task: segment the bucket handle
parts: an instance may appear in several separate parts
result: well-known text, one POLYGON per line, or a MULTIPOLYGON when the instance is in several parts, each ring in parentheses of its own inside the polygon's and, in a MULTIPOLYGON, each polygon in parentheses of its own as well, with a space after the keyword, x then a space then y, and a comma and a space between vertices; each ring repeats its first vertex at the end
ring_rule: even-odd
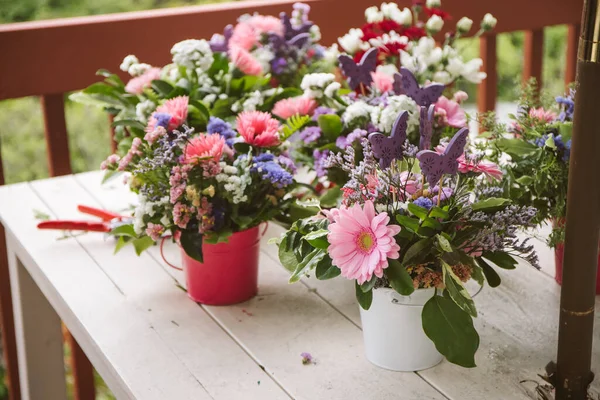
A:
MULTIPOLYGON (((164 254, 164 244, 165 240, 171 238, 172 236, 173 235, 170 235, 162 237, 160 245, 160 254, 163 261, 170 267, 174 269, 179 271, 183 271, 183 269, 172 264, 167 260, 164 254)), ((260 238, 264 237, 269 226, 268 221, 265 221, 264 226, 264 228, 260 236, 260 238)))

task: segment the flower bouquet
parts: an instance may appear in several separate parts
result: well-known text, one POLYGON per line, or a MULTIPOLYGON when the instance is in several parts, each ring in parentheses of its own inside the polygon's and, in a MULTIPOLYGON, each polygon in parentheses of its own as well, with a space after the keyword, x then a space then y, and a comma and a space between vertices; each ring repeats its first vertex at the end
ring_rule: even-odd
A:
POLYGON ((198 133, 183 124, 186 118, 187 105, 186 96, 165 101, 162 111, 153 113, 152 128, 143 138, 135 136, 125 156, 112 155, 102 164, 104 169, 130 172, 128 180, 131 189, 138 193, 138 204, 133 217, 133 223, 119 226, 110 232, 118 238, 117 251, 131 242, 138 253, 170 234, 181 247, 189 297, 196 301, 208 304, 229 304, 244 301, 256 294, 259 245, 260 236, 259 225, 284 212, 291 198, 287 194, 295 185, 293 177, 295 166, 281 149, 280 143, 293 132, 287 124, 283 126, 268 113, 257 111, 242 112, 237 116, 235 129, 228 123, 215 117, 210 118, 206 133, 198 133), (173 116, 179 118, 175 124, 173 116))
MULTIPOLYGON (((564 224, 566 213, 567 191, 575 92, 572 88, 567 95, 555 97, 556 103, 545 108, 538 97, 535 83, 529 83, 524 90, 516 115, 511 115, 512 121, 508 126, 491 122, 485 135, 489 140, 493 151, 491 155, 496 161, 503 161, 502 168, 505 172, 505 177, 500 188, 504 195, 521 205, 531 204, 538 210, 534 222, 539 225, 550 220, 553 228, 547 242, 550 247, 555 249, 556 281, 562 283, 562 264, 564 245, 564 224)), ((597 293, 600 294, 600 275, 597 284, 597 293)))
MULTIPOLYGON (((279 256, 282 263, 291 273, 291 283, 313 273, 318 280, 330 279, 340 275, 355 282, 355 294, 360 305, 367 358, 375 364, 393 370, 412 371, 430 367, 441 361, 443 354, 450 362, 466 367, 475 367, 474 355, 480 343, 472 319, 478 315, 466 283, 472 281, 494 287, 500 284, 500 278, 492 265, 505 269, 515 269, 518 256, 536 266, 537 260, 532 246, 516 238, 516 230, 532 226, 536 211, 532 207, 515 205, 508 199, 494 196, 488 191, 476 191, 482 179, 496 180, 502 175, 493 163, 483 160, 481 154, 465 152, 468 130, 463 127, 448 143, 444 142, 432 151, 430 123, 423 121, 420 149, 406 142, 409 114, 403 110, 395 121, 391 138, 376 132, 360 140, 362 156, 359 162, 352 146, 327 158, 327 165, 339 168, 348 174, 349 180, 342 188, 343 200, 341 207, 321 211, 317 216, 297 221, 279 240, 279 256)), ((320 203, 313 201, 304 205, 318 207, 320 203)))

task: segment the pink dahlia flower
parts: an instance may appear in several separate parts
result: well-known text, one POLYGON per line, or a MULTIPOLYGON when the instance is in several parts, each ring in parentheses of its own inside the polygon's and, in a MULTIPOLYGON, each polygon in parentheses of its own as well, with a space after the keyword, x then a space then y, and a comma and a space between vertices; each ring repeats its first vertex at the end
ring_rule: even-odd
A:
POLYGON ((393 78, 387 74, 381 71, 375 72, 370 72, 373 79, 373 84, 378 91, 382 93, 385 93, 393 89, 393 78))
POLYGON ((248 75, 252 75, 254 76, 263 74, 263 69, 261 63, 247 50, 239 46, 231 46, 229 50, 229 54, 231 61, 239 70, 248 75))
MULTIPOLYGON (((188 112, 188 104, 189 100, 188 96, 180 96, 168 100, 156 109, 155 113, 168 114, 170 118, 167 128, 168 131, 174 130, 182 125, 186 120, 188 112)), ((153 115, 149 121, 146 131, 147 133, 154 132, 158 121, 153 115)))
POLYGON ((388 267, 388 258, 393 259, 399 258, 399 247, 394 238, 400 231, 400 225, 388 225, 390 218, 385 212, 376 215, 373 203, 369 200, 365 202, 363 209, 358 203, 349 208, 340 208, 338 214, 334 216, 334 222, 329 225, 328 239, 330 244, 328 251, 333 263, 341 270, 341 275, 349 279, 356 279, 359 284, 370 281, 374 275, 380 278, 383 276, 383 270, 388 267))
POLYGON ((271 147, 280 144, 278 135, 279 123, 275 118, 274 120, 269 113, 257 111, 246 111, 239 114, 237 118, 237 130, 244 139, 246 143, 259 147, 271 147))
POLYGON ((546 110, 542 107, 538 108, 534 108, 530 109, 529 114, 530 117, 538 120, 545 123, 550 123, 557 119, 557 114, 551 111, 547 110, 546 110))
POLYGON ((246 22, 242 22, 237 24, 233 30, 232 35, 229 41, 229 47, 240 47, 248 51, 258 44, 259 37, 253 26, 246 22))
POLYGON ((145 88, 150 87, 152 81, 160 78, 160 68, 153 67, 148 69, 141 75, 130 80, 125 87, 125 92, 132 94, 141 94, 145 88))
POLYGON ((255 15, 244 22, 248 24, 255 30, 256 34, 260 35, 266 33, 273 33, 279 36, 284 36, 284 27, 281 19, 271 16, 255 15))
POLYGON ((184 163, 189 164, 195 164, 213 161, 218 163, 221 158, 225 144, 225 139, 221 136, 217 134, 202 134, 190 140, 186 146, 184 152, 184 163))
POLYGON ((437 115, 442 115, 446 124, 452 127, 459 128, 465 127, 467 123, 466 116, 465 112, 456 101, 450 100, 443 96, 441 96, 435 104, 435 111, 437 115))
POLYGON ((274 106, 272 113, 277 116, 283 119, 286 119, 292 116, 297 115, 303 116, 312 114, 317 106, 317 102, 310 98, 301 96, 291 98, 283 99, 277 102, 274 106))

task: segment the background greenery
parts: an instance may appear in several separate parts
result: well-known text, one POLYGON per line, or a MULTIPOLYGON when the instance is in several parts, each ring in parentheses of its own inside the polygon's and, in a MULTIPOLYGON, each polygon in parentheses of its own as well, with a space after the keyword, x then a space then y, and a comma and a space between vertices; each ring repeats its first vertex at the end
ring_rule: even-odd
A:
MULTIPOLYGON (((47 172, 43 126, 40 104, 38 98, 25 98, 0 102, 0 149, 7 183, 11 183, 48 177, 47 172)), ((111 13, 223 1, 218 0, 0 0, 0 23, 18 22, 31 20, 111 13)), ((67 101, 66 112, 72 166, 75 172, 97 169, 100 163, 110 153, 108 122, 106 115, 100 110, 67 101)), ((499 100, 511 102, 517 99, 523 67, 523 32, 499 35, 498 51, 499 59, 498 72, 499 76, 498 87, 499 100)), ((543 86, 548 93, 562 94, 566 47, 566 26, 557 26, 545 28, 543 86)), ((460 45, 467 58, 477 57, 478 53, 477 40, 465 39, 460 45)), ((98 399, 113 398, 100 382, 98 399)), ((463 88, 470 94, 470 101, 475 101, 475 85, 467 85, 463 88)), ((3 386, 3 370, 0 364, 0 399, 7 395, 3 386)), ((99 67, 117 71, 118 65, 104 65, 99 67)))

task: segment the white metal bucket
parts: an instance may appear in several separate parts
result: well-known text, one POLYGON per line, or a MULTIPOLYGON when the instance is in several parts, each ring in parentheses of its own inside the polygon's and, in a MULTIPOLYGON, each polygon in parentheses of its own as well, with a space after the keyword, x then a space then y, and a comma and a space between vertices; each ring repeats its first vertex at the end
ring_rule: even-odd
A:
POLYGON ((370 308, 367 312, 360 307, 362 325, 366 356, 370 362, 385 369, 397 371, 417 371, 433 367, 442 361, 443 357, 436 349, 434 344, 426 335, 422 327, 421 313, 424 305, 434 294, 434 289, 419 289, 409 296, 402 296, 392 289, 385 288, 373 289, 373 300, 370 308))

